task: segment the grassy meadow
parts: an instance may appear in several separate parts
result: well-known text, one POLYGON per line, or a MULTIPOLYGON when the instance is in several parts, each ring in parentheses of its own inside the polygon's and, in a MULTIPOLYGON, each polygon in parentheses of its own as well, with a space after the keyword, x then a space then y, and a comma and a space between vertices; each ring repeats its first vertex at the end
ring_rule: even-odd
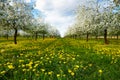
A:
POLYGON ((120 80, 120 40, 116 40, 116 39, 109 40, 109 44, 107 45, 104 44, 103 40, 89 40, 87 43, 85 40, 73 39, 52 39, 48 38, 44 40, 40 39, 37 40, 37 41, 30 39, 19 38, 18 40, 18 44, 17 45, 13 44, 13 43, 12 39, 7 40, 2 38, 1 40, 0 38, 0 80, 120 80))

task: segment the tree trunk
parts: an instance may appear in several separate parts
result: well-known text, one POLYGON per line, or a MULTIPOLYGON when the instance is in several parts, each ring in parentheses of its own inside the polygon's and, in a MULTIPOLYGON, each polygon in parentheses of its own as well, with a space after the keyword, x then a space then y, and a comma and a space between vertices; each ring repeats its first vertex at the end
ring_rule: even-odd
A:
POLYGON ((119 37, 119 36, 117 33, 116 37, 117 35, 117 41, 119 37))
POLYGON ((15 27, 14 31, 15 29, 14 38, 14 44, 17 44, 17 29, 15 27))
POLYGON ((88 41, 89 35, 89 33, 87 31, 86 41, 88 41))
POLYGON ((36 41, 38 37, 38 33, 36 32, 35 32, 35 39, 36 41))
POLYGON ((105 29, 104 32, 104 38, 105 44, 108 44, 107 35, 107 29, 105 29))
POLYGON ((43 32, 43 34, 43 41, 45 36, 43 32))
POLYGON ((8 36, 9 37, 7 32, 6 37, 7 41, 8 40, 8 36))
POLYGON ((98 35, 97 36, 96 34, 95 39, 98 40, 98 35))

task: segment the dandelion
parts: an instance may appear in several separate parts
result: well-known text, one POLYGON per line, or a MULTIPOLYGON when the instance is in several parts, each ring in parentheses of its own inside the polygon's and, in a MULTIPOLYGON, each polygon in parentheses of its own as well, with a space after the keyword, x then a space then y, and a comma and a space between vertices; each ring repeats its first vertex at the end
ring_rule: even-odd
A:
POLYGON ((5 71, 1 71, 0 74, 5 74, 7 72, 5 71))
POLYGON ((6 64, 8 65, 13 63, 7 62, 6 64))
POLYGON ((35 68, 40 64, 35 64, 34 68, 35 68))
POLYGON ((103 71, 100 69, 98 72, 101 74, 103 71))
POLYGON ((23 56, 22 52, 20 55, 21 56, 23 56))
POLYGON ((54 72, 51 71, 47 73, 49 74, 50 75, 54 72))
POLYGON ((24 62, 24 60, 19 60, 19 64, 20 63, 24 62))
POLYGON ((23 72, 27 71, 25 70, 27 69, 22 69, 23 72))
POLYGON ((64 73, 63 77, 67 76, 65 75, 64 73))
POLYGON ((100 76, 101 76, 103 72, 104 71, 100 69, 98 72, 99 72, 100 76))
POLYGON ((37 74, 34 75, 39 76, 38 72, 37 74))
POLYGON ((71 72, 71 75, 74 76, 76 74, 73 72, 71 72))
POLYGON ((6 50, 2 49, 1 52, 2 53, 6 50))
POLYGON ((72 58, 72 60, 75 60, 75 58, 72 58))
POLYGON ((33 63, 34 62, 30 61, 29 64, 32 65, 33 63))
POLYGON ((25 67, 24 63, 23 65, 22 63, 22 67, 25 67))
POLYGON ((34 72, 37 70, 35 69, 31 70, 34 72))
POLYGON ((57 77, 60 77, 60 74, 57 74, 57 77))
POLYGON ((45 59, 49 60, 51 58, 48 57, 45 59))
POLYGON ((32 66, 30 66, 29 69, 32 69, 32 66))
POLYGON ((69 69, 68 68, 68 72, 71 73, 73 71, 69 69))
POLYGON ((88 64, 90 68, 92 65, 92 64, 88 64))
POLYGON ((9 70, 10 69, 14 69, 14 66, 12 65, 8 65, 9 70))
POLYGON ((41 69, 42 72, 46 71, 44 70, 46 69, 41 69))
POLYGON ((79 68, 79 65, 75 65, 75 68, 79 68))

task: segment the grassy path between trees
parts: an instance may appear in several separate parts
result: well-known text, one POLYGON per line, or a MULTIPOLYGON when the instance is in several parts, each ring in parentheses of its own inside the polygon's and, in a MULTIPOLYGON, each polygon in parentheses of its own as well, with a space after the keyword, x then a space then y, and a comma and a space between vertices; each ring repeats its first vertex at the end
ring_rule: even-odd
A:
POLYGON ((0 40, 0 80, 119 80, 120 78, 119 73, 120 75, 120 48, 119 43, 120 45, 120 40, 111 40, 111 44, 107 45, 104 45, 102 41, 99 41, 91 40, 87 42, 83 40, 65 39, 44 39, 46 40, 39 39, 38 41, 21 39, 22 40, 19 40, 17 45, 13 44, 12 41, 0 40))

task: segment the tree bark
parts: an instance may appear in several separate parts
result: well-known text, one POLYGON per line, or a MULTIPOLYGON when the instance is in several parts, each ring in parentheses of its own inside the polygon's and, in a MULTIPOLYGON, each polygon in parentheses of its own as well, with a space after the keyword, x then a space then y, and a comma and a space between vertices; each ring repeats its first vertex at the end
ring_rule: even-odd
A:
POLYGON ((17 44, 17 33, 18 31, 15 27, 14 31, 15 29, 14 38, 14 44, 17 44))
POLYGON ((35 39, 36 41, 38 37, 38 33, 36 32, 35 32, 35 39))
POLYGON ((119 37, 119 36, 117 33, 116 37, 117 35, 117 41, 119 37))
POLYGON ((98 40, 98 35, 95 36, 96 40, 98 40))
POLYGON ((43 41, 45 36, 43 32, 43 34, 43 41))
POLYGON ((8 40, 8 36, 9 37, 7 32, 6 37, 7 41, 8 40))
POLYGON ((89 34, 87 31, 86 41, 88 42, 89 34))
POLYGON ((104 38, 105 44, 108 44, 107 35, 107 29, 105 29, 104 32, 104 38))

